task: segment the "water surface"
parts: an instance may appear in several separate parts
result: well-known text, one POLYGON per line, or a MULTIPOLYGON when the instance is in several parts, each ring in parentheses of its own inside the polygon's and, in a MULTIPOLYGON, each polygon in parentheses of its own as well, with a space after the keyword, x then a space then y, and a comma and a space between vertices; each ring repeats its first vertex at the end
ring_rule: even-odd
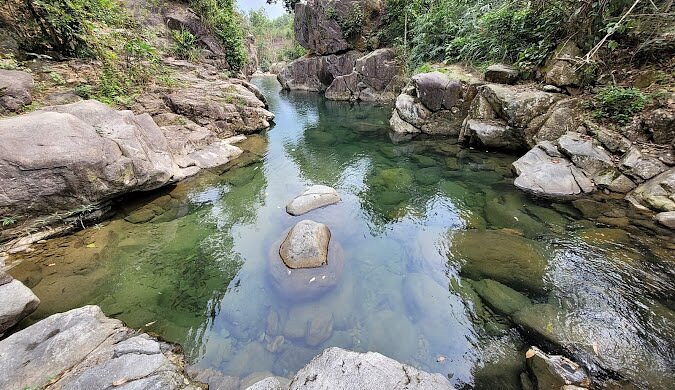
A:
POLYGON ((570 205, 532 200, 512 186, 511 156, 461 148, 449 140, 425 139, 394 145, 387 136, 390 108, 327 101, 315 94, 281 93, 275 79, 261 78, 255 81, 267 96, 276 124, 265 135, 253 136, 243 144, 248 153, 228 172, 207 172, 171 189, 125 201, 117 218, 68 236, 37 245, 34 252, 16 257, 16 266, 9 272, 32 288, 43 303, 25 325, 51 314, 87 304, 98 304, 110 316, 183 345, 191 364, 241 378, 261 371, 289 377, 327 346, 336 346, 359 351, 376 351, 425 370, 442 373, 456 385, 488 389, 519 389, 525 349, 533 342, 552 352, 564 352, 590 366, 597 375, 656 389, 672 388, 675 356, 675 313, 672 238, 624 223, 627 212, 612 204, 614 228, 585 217, 570 205), (333 244, 341 249, 343 265, 334 287, 325 294, 304 296, 280 291, 269 271, 278 264, 277 247, 289 228, 304 217, 329 225, 333 244), (336 187, 343 201, 297 218, 286 214, 283 206, 313 183, 336 187), (505 314, 504 306, 519 308, 519 314, 505 314))

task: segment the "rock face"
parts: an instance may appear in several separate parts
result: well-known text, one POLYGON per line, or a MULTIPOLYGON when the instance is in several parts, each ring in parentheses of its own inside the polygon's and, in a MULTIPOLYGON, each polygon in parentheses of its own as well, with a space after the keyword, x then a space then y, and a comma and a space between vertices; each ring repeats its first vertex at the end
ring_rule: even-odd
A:
POLYGON ((569 359, 559 355, 548 355, 536 347, 530 347, 526 355, 526 358, 529 370, 534 374, 537 382, 537 389, 542 390, 553 390, 560 389, 567 385, 578 386, 585 389, 591 385, 591 380, 587 373, 577 364, 569 359))
POLYGON ((409 134, 413 135, 418 133, 452 135, 458 135, 463 121, 467 115, 471 102, 476 95, 478 86, 482 84, 481 78, 467 69, 457 66, 443 68, 438 71, 418 74, 413 77, 411 82, 396 99, 396 106, 389 123, 394 133, 402 135, 409 134))
POLYGON ((0 69, 0 114, 5 114, 11 112, 16 112, 24 106, 29 105, 32 101, 32 90, 34 86, 34 81, 32 75, 23 71, 7 70, 0 69))
POLYGON ((295 21, 294 25, 296 41, 302 46, 314 53, 321 55, 335 54, 355 48, 359 49, 373 42, 365 42, 365 37, 369 31, 377 31, 384 8, 384 2, 380 0, 371 1, 363 0, 311 0, 304 4, 300 3, 295 6, 295 21), (351 26, 356 22, 359 26, 351 26))
POLYGON ((499 84, 489 84, 478 87, 478 96, 473 101, 459 137, 464 143, 481 145, 486 147, 518 151, 535 144, 534 137, 545 124, 552 113, 551 109, 555 103, 564 99, 563 95, 536 90, 529 86, 511 86, 499 84))
POLYGON ((256 47, 255 46, 255 37, 252 35, 248 35, 245 39, 244 43, 246 48, 247 56, 248 61, 244 69, 244 73, 249 76, 255 73, 259 68, 259 64, 256 47))
POLYGON ((14 279, 4 272, 0 271, 0 337, 8 329, 15 325, 24 318, 33 312, 38 306, 40 301, 33 293, 30 289, 25 286, 19 281, 14 279))
POLYGON ((197 389, 184 374, 179 358, 171 351, 172 347, 157 341, 144 334, 138 335, 132 330, 125 327, 120 321, 107 318, 97 306, 87 306, 54 315, 0 341, 0 364, 6 372, 0 378, 0 389, 40 388, 48 384, 48 388, 91 389, 110 388, 123 385, 129 388, 197 389))
POLYGON ((669 170, 640 185, 633 191, 627 195, 626 199, 630 201, 635 207, 642 210, 671 211, 675 211, 675 168, 670 168, 669 170))
POLYGON ((326 225, 309 220, 303 220, 292 227, 285 239, 281 245, 279 253, 285 265, 292 269, 321 267, 327 263, 329 241, 331 236, 330 231, 326 225))
POLYGON ((366 390, 375 389, 453 389, 449 382, 440 374, 431 374, 400 363, 376 352, 358 353, 334 347, 325 350, 297 373, 289 385, 289 390, 301 389, 305 390, 318 389, 362 389, 366 390))
POLYGON ((304 214, 315 209, 337 203, 340 201, 340 197, 336 190, 330 187, 322 185, 315 185, 310 187, 289 203, 286 207, 286 211, 290 214, 296 216, 304 214))
POLYGON ((397 60, 393 49, 378 49, 378 43, 371 33, 377 30, 380 25, 384 8, 384 1, 348 0, 311 0, 306 4, 299 3, 295 7, 295 36, 299 44, 309 50, 310 54, 292 62, 278 72, 278 79, 284 89, 324 92, 327 99, 334 100, 354 101, 358 100, 380 102, 393 101, 403 84, 403 68, 397 60), (375 50, 370 53, 362 54, 366 49, 375 50))

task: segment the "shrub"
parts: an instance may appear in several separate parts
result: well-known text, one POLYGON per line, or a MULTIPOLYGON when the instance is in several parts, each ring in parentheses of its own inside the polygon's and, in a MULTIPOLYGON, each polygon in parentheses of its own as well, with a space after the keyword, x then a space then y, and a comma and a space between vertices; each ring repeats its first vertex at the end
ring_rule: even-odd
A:
POLYGON ((174 42, 171 49, 175 56, 179 58, 194 61, 199 58, 199 48, 197 45, 197 38, 188 30, 182 28, 179 30, 170 31, 174 42))
POLYGON ((195 11, 200 15, 205 23, 224 46, 226 53, 226 59, 233 71, 238 72, 245 66, 247 60, 243 42, 242 20, 239 14, 235 11, 234 4, 234 0, 191 0, 190 2, 195 11))
POLYGON ((635 115, 642 110, 649 101, 649 97, 642 93, 639 89, 633 88, 625 88, 617 86, 609 86, 602 89, 595 95, 591 104, 594 109, 592 113, 596 119, 605 119, 616 122, 623 125, 630 122, 635 115))

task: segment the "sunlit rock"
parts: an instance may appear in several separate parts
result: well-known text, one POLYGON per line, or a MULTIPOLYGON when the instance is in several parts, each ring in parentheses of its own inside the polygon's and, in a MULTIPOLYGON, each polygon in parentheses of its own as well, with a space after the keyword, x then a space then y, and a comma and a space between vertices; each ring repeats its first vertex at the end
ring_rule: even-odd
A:
POLYGON ((295 216, 304 214, 315 209, 334 204, 340 202, 340 197, 335 189, 324 185, 315 185, 310 187, 297 197, 290 202, 286 207, 286 211, 290 214, 295 216))

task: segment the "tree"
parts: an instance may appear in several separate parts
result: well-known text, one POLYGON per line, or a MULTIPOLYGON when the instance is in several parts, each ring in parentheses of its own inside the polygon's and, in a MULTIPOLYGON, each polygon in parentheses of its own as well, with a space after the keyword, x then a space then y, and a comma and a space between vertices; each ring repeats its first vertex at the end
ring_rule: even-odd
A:
POLYGON ((267 0, 265 1, 269 4, 275 4, 279 2, 280 1, 282 2, 287 12, 292 13, 294 10, 295 5, 301 1, 299 0, 267 0))

